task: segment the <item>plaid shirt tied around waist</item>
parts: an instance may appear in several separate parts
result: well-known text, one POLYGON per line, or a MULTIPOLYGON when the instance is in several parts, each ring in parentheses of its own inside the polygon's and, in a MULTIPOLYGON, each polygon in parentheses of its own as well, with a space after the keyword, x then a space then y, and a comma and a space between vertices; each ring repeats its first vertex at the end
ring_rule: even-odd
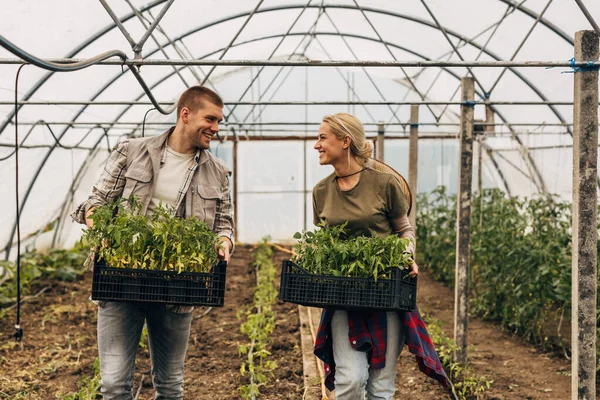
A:
MULTIPOLYGON (((348 311, 349 339, 354 350, 366 352, 371 368, 380 369, 385 367, 385 357, 387 338, 387 320, 385 311, 374 311, 370 312, 348 311)), ((446 389, 450 389, 452 385, 443 368, 419 311, 416 309, 411 312, 399 312, 400 321, 405 333, 405 343, 408 347, 410 352, 415 355, 420 370, 428 376, 436 380, 446 389)), ((335 309, 323 309, 314 348, 314 354, 325 363, 325 385, 330 391, 335 389, 335 361, 333 357, 333 351, 331 329, 331 322, 335 309)))

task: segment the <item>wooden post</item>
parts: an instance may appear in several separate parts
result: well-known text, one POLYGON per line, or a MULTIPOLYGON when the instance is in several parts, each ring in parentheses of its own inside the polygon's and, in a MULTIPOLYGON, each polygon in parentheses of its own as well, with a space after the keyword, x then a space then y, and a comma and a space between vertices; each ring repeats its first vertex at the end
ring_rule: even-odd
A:
MULTIPOLYGON (((471 200, 473 149, 474 115, 474 104, 466 104, 461 106, 460 131, 460 154, 459 177, 457 204, 457 225, 455 283, 455 303, 454 338, 458 348, 454 355, 455 360, 465 366, 467 359, 468 302, 468 284, 470 249, 470 234, 471 200)), ((461 79, 462 91, 461 102, 474 102, 474 78, 466 77, 461 79)))
POLYGON ((383 122, 379 122, 378 125, 378 130, 376 146, 376 156, 377 160, 384 162, 384 138, 385 130, 383 122))
MULTIPOLYGON (((596 333, 597 247, 597 189, 598 123, 598 69, 581 69, 574 72, 573 167, 572 277, 572 399, 587 400, 596 399, 596 333)), ((575 60, 580 61, 596 61, 599 57, 599 36, 593 31, 578 31, 575 36, 575 60)))
POLYGON ((411 214, 409 217, 409 221, 416 234, 416 221, 417 207, 416 203, 417 193, 418 158, 418 135, 419 105, 411 105, 410 116, 410 126, 409 149, 408 179, 408 183, 412 194, 412 205, 411 214))

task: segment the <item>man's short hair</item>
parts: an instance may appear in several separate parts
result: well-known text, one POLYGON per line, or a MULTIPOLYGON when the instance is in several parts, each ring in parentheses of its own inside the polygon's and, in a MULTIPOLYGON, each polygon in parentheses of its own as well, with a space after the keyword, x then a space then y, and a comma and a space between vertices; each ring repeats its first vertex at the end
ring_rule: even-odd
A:
POLYGON ((184 91, 178 100, 177 111, 177 120, 179 120, 180 114, 183 107, 187 107, 192 113, 203 107, 206 101, 210 102, 222 108, 224 105, 223 101, 217 93, 207 87, 201 86, 193 86, 184 91))

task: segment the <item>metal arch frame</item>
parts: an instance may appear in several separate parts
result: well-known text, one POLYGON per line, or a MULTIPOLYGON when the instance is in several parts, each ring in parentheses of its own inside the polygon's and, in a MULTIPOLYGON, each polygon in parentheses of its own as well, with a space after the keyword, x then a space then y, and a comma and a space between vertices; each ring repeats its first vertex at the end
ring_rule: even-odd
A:
MULTIPOLYGON (((298 5, 288 5, 284 6, 267 8, 256 12, 258 13, 300 8, 314 8, 319 9, 323 7, 327 8, 352 9, 360 11, 358 8, 349 6, 339 5, 330 5, 324 6, 310 5, 306 6, 298 5)), ((435 24, 421 19, 387 11, 368 8, 363 8, 364 11, 387 15, 409 20, 436 29, 440 30, 435 24)), ((204 25, 188 32, 173 40, 173 42, 180 40, 190 35, 198 32, 208 27, 237 18, 247 16, 247 12, 223 18, 204 25)), ((545 192, 545 186, 543 178, 538 169, 533 159, 532 160, 525 150, 522 155, 527 164, 529 164, 538 178, 539 182, 534 182, 541 192, 545 192)), ((483 48, 475 43, 471 40, 451 30, 446 30, 447 33, 484 52, 488 55, 496 60, 502 59, 489 50, 483 48)), ((514 69, 510 68, 511 71, 543 100, 547 101, 546 97, 536 86, 514 69)), ((554 106, 549 106, 551 110, 559 120, 564 123, 566 121, 554 106)), ((547 26, 556 33, 559 34, 556 27, 548 25, 548 22, 540 17, 539 22, 547 26)), ((490 107, 501 119, 508 123, 495 107, 490 107)), ((517 136, 514 136, 520 146, 524 147, 517 136)), ((530 16, 536 14, 528 10, 530 16)), ((568 128, 569 134, 573 132, 568 128)), ((383 42, 374 40, 379 43, 383 42)))
MULTIPOLYGON (((173 40, 173 42, 180 41, 184 38, 212 26, 249 15, 245 12, 217 20, 201 26, 181 35, 173 40)), ((368 8, 363 8, 363 10, 409 20, 439 30, 435 24, 421 19, 387 11, 368 8)), ((445 30, 449 34, 480 50, 482 50, 489 56, 496 60, 501 61, 500 57, 493 53, 488 49, 484 49, 479 45, 457 33, 451 30, 445 30)), ((533 91, 538 97, 547 102, 547 97, 536 86, 514 69, 510 68, 511 71, 533 91)), ((303 8, 306 6, 300 5, 287 5, 285 6, 267 8, 257 11, 257 13, 286 10, 291 9, 303 8)), ((340 5, 326 5, 325 8, 330 8, 353 9, 359 11, 356 7, 340 5)), ((561 114, 552 106, 549 106, 551 110, 559 120, 564 123, 565 121, 561 114)), ((551 26, 542 18, 539 22, 547 26, 556 33, 560 35, 558 28, 551 26)), ((321 8, 321 6, 313 5, 309 5, 305 8, 321 8)), ((528 15, 537 15, 529 11, 528 15)), ((412 52, 411 53, 426 59, 428 59, 412 52)), ((377 40, 373 40, 379 43, 385 43, 377 40)), ((567 40, 571 45, 573 41, 567 40)), ((500 115, 496 109, 493 111, 500 115)), ((404 48, 400 49, 411 52, 404 48)), ((568 133, 572 134, 570 128, 568 133)), ((500 0, 505 2, 510 0, 500 0)), ((155 54, 153 52, 148 55, 155 54)))
MULTIPOLYGON (((405 19, 440 30, 436 26, 421 19, 387 11, 368 8, 363 8, 365 11, 392 16, 403 19, 405 19)), ((90 45, 96 40, 116 27, 116 23, 105 28, 72 51, 67 57, 72 57, 90 45)), ((195 33, 207 28, 239 17, 248 15, 248 13, 241 13, 234 16, 230 16, 195 29, 173 40, 174 42, 195 33)), ((23 99, 27 100, 51 77, 53 73, 48 73, 37 82, 26 94, 23 99)), ((511 67, 511 71, 536 93, 541 99, 546 100, 545 96, 530 82, 511 67)), ((540 22, 571 44, 573 44, 572 40, 556 27, 541 18, 540 22)), ((278 11, 303 7, 296 5, 290 5, 286 6, 274 7, 258 11, 263 12, 278 11)), ((447 30, 450 35, 460 39, 476 48, 481 48, 472 41, 453 31, 447 30)), ((12 112, 0 127, 0 135, 3 133, 6 127, 14 117, 14 112, 12 112)), ((159 0, 142 8, 141 11, 146 11, 168 0, 159 0)), ((358 8, 349 6, 337 5, 329 5, 324 7, 332 8, 353 9, 358 10, 358 8)), ((536 14, 526 8, 520 7, 514 7, 532 17, 536 14)), ((42 168, 55 148, 54 147, 49 150, 47 155, 39 167, 42 168)), ((102 89, 94 98, 96 98, 122 75, 120 75, 102 89)), ((550 107, 560 121, 564 123, 564 120, 558 111, 551 106, 550 107)), ((134 17, 136 13, 131 13, 123 17, 122 21, 126 21, 134 17)), ((74 116, 73 121, 79 117, 87 107, 84 107, 74 116)), ((497 60, 501 59, 486 49, 485 53, 497 60)), ((390 44, 394 47, 404 50, 416 55, 414 52, 396 45, 390 44)), ((30 192, 35 182, 35 177, 30 184, 27 192, 30 192)), ((116 121, 131 107, 128 107, 114 120, 116 121)), ((508 122, 497 110, 494 110, 503 121, 508 122)), ((60 135, 60 139, 68 129, 68 126, 60 135)), ((307 8, 320 8, 323 6, 310 6, 307 8)), ((535 163, 531 160, 532 166, 537 170, 535 163)), ((161 80, 158 84, 163 83, 168 77, 161 80)), ((512 3, 507 3, 508 0, 499 0, 509 4, 515 5, 512 3)), ((364 39, 382 42, 371 38, 364 39)), ((23 206, 27 199, 23 198, 23 206)), ((10 240, 10 244, 12 244, 12 238, 13 234, 10 240)), ((508 188, 506 181, 504 185, 508 188)))
MULTIPOLYGON (((323 36, 327 35, 352 37, 382 43, 378 40, 353 34, 340 34, 329 32, 319 33, 315 32, 315 35, 323 36)), ((125 72, 119 74, 112 80, 105 85, 92 97, 92 101, 101 94, 121 77, 125 75, 125 72)), ((427 60, 428 58, 414 51, 392 43, 387 42, 387 45, 410 53, 420 58, 427 60)), ((173 39, 173 43, 186 37, 196 33, 215 23, 212 23, 207 26, 196 28, 184 34, 177 38, 173 39)), ((283 35, 271 35, 269 36, 252 39, 244 42, 239 43, 233 46, 238 46, 261 40, 266 40, 272 38, 280 37, 283 35)), ((36 181, 34 176, 23 199, 21 209, 23 209, 27 199, 36 181)), ((151 90, 165 81, 173 76, 175 71, 166 75, 151 86, 151 90)), ((56 147, 54 145, 48 152, 38 169, 39 173, 56 147)), ((89 106, 83 106, 76 114, 73 118, 72 122, 76 120, 84 111, 89 106)), ((128 106, 112 121, 115 122, 133 106, 128 106)), ((457 80, 461 79, 458 75, 446 68, 442 68, 457 80)), ((205 58, 223 50, 219 49, 199 58, 205 58)), ((7 248, 12 245, 12 238, 14 235, 14 227, 8 243, 7 248)), ((495 111, 502 121, 508 122, 503 115, 497 111, 495 111)), ((305 31, 300 33, 291 33, 287 36, 306 35, 305 31)), ((59 136, 59 140, 69 130, 67 126, 59 136)), ((504 185, 509 193, 510 189, 506 180, 503 181, 504 185)), ((521 78, 524 82, 530 86, 526 78, 521 78)), ((149 54, 151 55, 160 50, 158 48, 149 54)), ((499 59, 493 55, 490 54, 493 58, 499 59)), ((143 97, 143 92, 138 98, 143 97)), ((179 69, 186 68, 185 66, 179 69)))
MULTIPOLYGON (((111 24, 101 30, 89 38, 66 55, 67 58, 71 58, 87 48, 91 44, 102 37, 113 29, 117 28, 117 24, 111 24)), ((32 88, 23 96, 23 100, 28 100, 48 81, 55 72, 48 72, 34 84, 32 88)), ((11 122, 15 116, 15 112, 11 111, 8 116, 7 119, 0 124, 0 136, 2 135, 6 128, 11 122)), ((169 0, 155 0, 155 1, 141 8, 140 11, 145 11, 153 8, 169 0)), ((133 12, 126 15, 121 19, 121 22, 125 22, 136 16, 133 12)), ((20 110, 22 106, 18 106, 18 110, 20 110)))
MULTIPOLYGON (((85 49, 95 41, 111 31, 117 28, 117 24, 113 23, 105 27, 78 46, 74 50, 67 54, 66 58, 71 58, 85 49)), ((410 20, 419 23, 438 29, 435 25, 415 17, 411 17, 388 11, 375 9, 366 7, 362 7, 363 10, 410 20)), ((556 26, 545 19, 541 18, 540 23, 545 26, 572 46, 574 45, 573 39, 563 31, 556 26)), ((230 20, 248 15, 248 12, 244 12, 213 21, 188 33, 192 34, 198 31, 230 20)), ((539 15, 531 10, 510 0, 498 0, 520 11, 533 19, 537 19, 539 15)), ((55 72, 50 72, 43 76, 23 97, 24 101, 32 97, 37 91, 55 72)), ((257 11, 257 13, 276 11, 299 8, 304 7, 300 5, 285 5, 287 6, 271 7, 257 11)), ((326 5, 322 6, 310 5, 306 8, 319 8, 323 7, 330 8, 351 9, 360 11, 358 8, 344 5, 326 5)), ((149 10, 169 0, 157 0, 139 9, 140 13, 149 10)), ((0 124, 0 137, 4 131, 14 117, 14 112, 11 112, 5 121, 0 124)), ((120 22, 125 22, 133 18, 137 15, 133 12, 122 17, 120 22)), ((465 39, 455 32, 447 30, 451 35, 460 39, 465 39)), ((465 42, 477 47, 472 41, 468 40, 465 42)), ((173 40, 174 42, 188 35, 185 35, 173 40)), ((501 58, 494 57, 497 61, 501 58)))
POLYGON ((508 187, 506 179, 497 161, 494 157, 494 155, 492 151, 488 145, 482 141, 479 141, 480 151, 482 147, 483 148, 494 166, 500 178, 505 185, 508 195, 512 197, 512 193, 509 187, 508 187))
MULTIPOLYGON (((283 34, 277 34, 251 39, 234 45, 234 47, 244 45, 258 41, 273 39, 278 38, 283 36, 283 34)), ((390 46, 409 53, 423 59, 427 60, 428 58, 410 49, 391 43, 386 43, 390 46)), ((173 71, 164 76, 159 80, 154 83, 151 87, 153 89, 167 80, 173 77, 177 72, 173 71)), ((353 34, 343 34, 344 36, 372 41, 379 42, 379 41, 369 37, 353 34)), ((125 74, 120 74, 108 83, 99 92, 95 97, 100 94, 117 80, 125 74)), ((336 33, 330 32, 315 32, 315 36, 341 36, 336 33)), ((134 105, 128 105, 113 121, 113 123, 118 121, 121 116, 130 109, 134 105)), ((448 68, 441 68, 445 71, 458 80, 460 80, 460 76, 448 68)), ((219 49, 198 58, 200 59, 208 57, 222 50, 223 49, 219 49)), ((504 178, 503 180, 504 186, 509 194, 511 191, 506 180, 504 178)), ((302 36, 306 34, 302 32, 288 34, 288 36, 302 36)), ((503 120, 506 121, 502 114, 498 113, 499 117, 503 120)), ((499 170, 499 175, 503 178, 503 174, 499 170)), ((138 99, 144 96, 143 92, 138 98, 138 99)), ((187 67, 180 67, 180 70, 187 67)), ((181 36, 184 37, 188 35, 186 34, 181 36)), ((83 111, 87 106, 82 109, 83 111)))
MULTIPOLYGON (((360 10, 356 7, 340 5, 332 5, 324 6, 310 5, 306 6, 298 5, 288 5, 284 6, 267 8, 257 11, 257 13, 286 10, 300 8, 331 8, 360 10)), ((439 30, 439 27, 432 23, 421 19, 387 11, 369 8, 363 8, 363 10, 375 13, 382 14, 412 21, 439 30)), ((195 33, 212 26, 234 19, 247 16, 249 12, 245 12, 223 18, 209 23, 194 29, 172 41, 174 42, 195 33)), ((447 33, 469 44, 478 49, 483 50, 491 57, 497 60, 502 60, 488 49, 482 48, 471 40, 466 38, 451 30, 446 30, 447 33)), ((543 100, 548 100, 537 87, 530 82, 514 69, 510 70, 543 100)), ((541 192, 545 192, 544 180, 536 166, 534 160, 527 156, 526 162, 532 167, 541 184, 541 187, 536 183, 541 192)), ((566 122, 554 106, 549 106, 551 110, 561 122, 566 122)), ((556 27, 547 25, 550 24, 542 18, 539 22, 547 26, 556 33, 560 35, 556 27)), ((4 127, 0 127, 0 136, 5 127, 15 114, 8 118, 4 127)), ((501 115, 495 107, 491 107, 494 112, 502 119, 507 122, 501 115)), ((530 16, 536 14, 526 9, 525 9, 530 16)), ((161 3, 158 2, 153 5, 147 7, 148 9, 161 3)), ((110 28, 105 28, 104 33, 110 31, 110 28)), ((526 154, 525 150, 522 154, 524 158, 526 154)), ((515 139, 519 142, 519 138, 515 136, 515 139)), ((572 136, 572 131, 568 129, 569 132, 572 136)), ((153 51, 150 55, 155 53, 153 51)))
MULTIPOLYGON (((21 210, 23 210, 30 193, 37 179, 39 173, 57 146, 51 147, 39 166, 36 174, 32 179, 22 201, 21 210)), ((100 95, 121 77, 125 75, 125 72, 120 73, 109 82, 104 85, 92 98, 92 100, 100 95)), ((262 40, 266 40, 280 37, 284 35, 280 34, 278 35, 272 35, 248 40, 234 45, 235 47, 262 40)), ((390 46, 409 53, 423 59, 427 60, 428 58, 414 51, 392 43, 386 43, 390 46)), ((164 76, 159 80, 153 83, 149 88, 153 89, 175 75, 177 71, 172 71, 164 76)), ((380 43, 378 40, 368 37, 352 34, 345 34, 345 36, 357 38, 380 43)), ((113 123, 118 121, 133 105, 129 105, 123 109, 113 121, 113 123)), ((315 32, 315 35, 324 36, 340 36, 339 34, 331 32, 322 32, 324 33, 315 32)), ((504 186, 508 193, 512 192, 501 171, 497 171, 503 179, 504 186)), ((7 249, 11 247, 16 226, 14 224, 9 241, 6 246, 7 249)), ((70 122, 74 122, 83 112, 88 106, 86 105, 81 108, 70 122)), ((447 68, 441 68, 458 80, 461 78, 454 72, 447 68)), ((94 147, 94 150, 90 152, 84 161, 84 165, 88 162, 88 158, 95 152, 95 148, 102 142, 99 140, 94 147)), ((198 58, 200 59, 208 57, 223 50, 219 49, 198 58)), ((305 33, 300 32, 296 33, 291 33, 287 36, 296 36, 305 35, 305 33)), ((68 131, 69 127, 66 127, 58 137, 59 139, 68 131)), ((195 30, 181 36, 181 38, 198 32, 195 30)), ((498 115, 502 120, 507 121, 499 112, 498 115)), ((184 66, 177 69, 179 70, 188 68, 184 66)), ((138 99, 144 96, 142 92, 138 97, 138 99)), ((157 48, 154 52, 161 51, 157 48)), ((64 209, 60 213, 64 215, 64 209)), ((73 190, 77 190, 76 186, 73 190)), ((498 164, 494 163, 495 167, 498 164)), ((179 40, 179 38, 172 41, 179 40)))
MULTIPOLYGON (((574 45, 574 39, 555 25, 542 17, 539 22, 541 23, 560 37, 566 41, 572 46, 574 45)), ((539 13, 537 13, 526 7, 511 0, 497 0, 510 6, 526 15, 535 20, 539 17, 539 13)))

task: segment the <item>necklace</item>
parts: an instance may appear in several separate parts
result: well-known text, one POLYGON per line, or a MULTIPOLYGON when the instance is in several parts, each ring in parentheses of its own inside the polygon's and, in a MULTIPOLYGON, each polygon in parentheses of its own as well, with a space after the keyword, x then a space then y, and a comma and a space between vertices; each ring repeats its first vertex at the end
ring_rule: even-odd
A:
POLYGON ((350 174, 342 176, 337 176, 336 174, 335 179, 338 180, 336 179, 341 179, 349 177, 357 174, 362 172, 367 168, 364 168, 360 170, 350 174))

